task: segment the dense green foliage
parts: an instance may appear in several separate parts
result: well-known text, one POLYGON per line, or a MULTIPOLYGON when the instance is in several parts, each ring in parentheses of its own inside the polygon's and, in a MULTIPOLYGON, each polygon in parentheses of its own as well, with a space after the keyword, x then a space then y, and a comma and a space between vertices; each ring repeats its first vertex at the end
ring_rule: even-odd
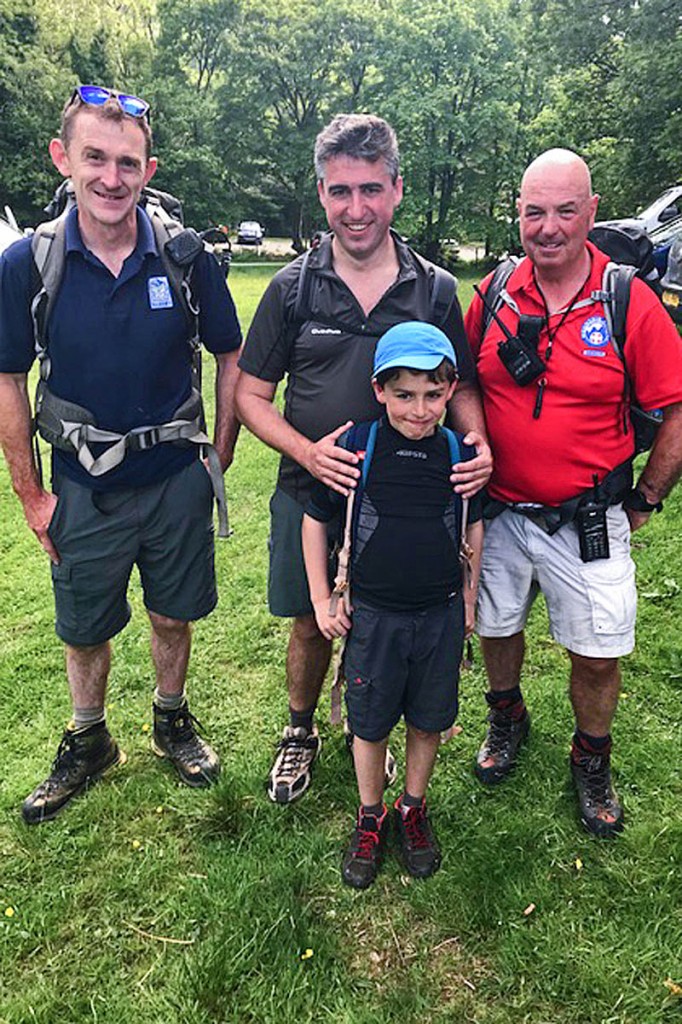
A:
POLYGON ((190 220, 198 227, 252 217, 266 223, 271 233, 303 239, 321 222, 310 163, 315 132, 337 111, 371 110, 392 120, 401 139, 407 194, 398 226, 430 251, 437 240, 453 236, 479 239, 496 251, 510 242, 516 187, 524 164, 545 146, 559 144, 575 148, 590 159, 605 215, 627 215, 679 176, 682 159, 682 30, 678 4, 671 0, 319 0, 108 0, 95 4, 72 0, 0 0, 0 200, 11 203, 22 220, 35 221, 54 181, 46 155, 46 140, 54 132, 63 100, 76 80, 115 84, 151 100, 161 169, 157 180, 184 199, 190 220))
MULTIPOLYGON (((461 731, 440 753, 431 791, 432 818, 444 851, 443 869, 424 884, 406 878, 392 852, 375 886, 365 894, 346 889, 340 881, 340 854, 351 827, 357 793, 341 730, 328 726, 328 690, 318 715, 324 744, 312 791, 291 807, 275 807, 265 796, 264 781, 287 709, 283 673, 287 625, 268 616, 265 598, 267 502, 275 476, 276 455, 244 431, 227 481, 235 536, 217 546, 220 606, 196 626, 189 699, 224 761, 223 777, 211 792, 189 791, 149 751, 149 730, 153 674, 139 584, 132 583, 133 620, 115 642, 107 717, 129 760, 51 823, 28 829, 19 815, 21 801, 47 769, 70 711, 60 642, 55 638, 48 560, 25 525, 4 465, 0 466, 0 609, 0 741, 3 763, 0 792, 0 1024, 485 1024, 672 1024, 680 1021, 682 818, 679 621, 682 610, 682 505, 679 492, 635 539, 640 595, 637 651, 623 663, 624 691, 615 726, 614 770, 627 813, 626 831, 612 843, 600 842, 580 831, 567 768, 571 723, 565 653, 548 637, 546 617, 539 603, 532 616, 524 683, 534 730, 515 777, 492 793, 481 788, 471 771, 486 712, 480 654, 461 681, 461 731)), ((269 268, 238 266, 229 278, 245 327, 271 272, 269 268)), ((404 767, 401 729, 392 742, 404 767)))

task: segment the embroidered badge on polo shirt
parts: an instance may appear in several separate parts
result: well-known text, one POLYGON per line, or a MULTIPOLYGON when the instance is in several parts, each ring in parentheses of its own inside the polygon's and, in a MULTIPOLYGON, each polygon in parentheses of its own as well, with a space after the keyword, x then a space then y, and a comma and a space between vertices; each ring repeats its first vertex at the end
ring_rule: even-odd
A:
POLYGON ((610 339, 610 334, 607 320, 604 316, 595 315, 586 319, 581 328, 581 341, 588 347, 583 350, 583 355, 589 357, 594 357, 603 358, 606 354, 605 350, 609 343, 610 339))
POLYGON ((174 304, 169 282, 166 276, 148 278, 148 290, 150 309, 165 309, 172 308, 174 304))

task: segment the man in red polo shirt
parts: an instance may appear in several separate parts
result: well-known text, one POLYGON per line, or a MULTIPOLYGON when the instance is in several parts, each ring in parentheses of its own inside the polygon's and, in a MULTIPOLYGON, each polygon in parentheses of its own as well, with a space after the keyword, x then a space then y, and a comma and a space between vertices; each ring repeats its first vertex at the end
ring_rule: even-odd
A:
POLYGON ((620 689, 619 657, 633 651, 636 610, 635 570, 630 554, 630 533, 644 525, 675 484, 682 470, 682 344, 668 315, 646 283, 633 280, 626 324, 625 356, 633 392, 644 410, 663 409, 663 422, 636 487, 632 489, 633 430, 628 424, 628 401, 623 364, 612 343, 606 311, 599 295, 607 257, 586 240, 598 207, 586 164, 571 151, 557 149, 544 152, 525 170, 518 202, 521 239, 526 254, 506 283, 497 316, 512 336, 530 339, 530 369, 517 357, 499 322, 492 318, 486 331, 483 301, 475 296, 464 323, 477 365, 490 441, 494 453, 479 597, 478 627, 488 679, 489 729, 477 758, 476 774, 485 785, 500 782, 513 768, 530 724, 520 687, 526 617, 539 590, 546 598, 552 636, 569 651, 570 695, 576 722, 570 761, 584 827, 602 837, 621 830, 623 812, 610 777, 610 729, 620 689))

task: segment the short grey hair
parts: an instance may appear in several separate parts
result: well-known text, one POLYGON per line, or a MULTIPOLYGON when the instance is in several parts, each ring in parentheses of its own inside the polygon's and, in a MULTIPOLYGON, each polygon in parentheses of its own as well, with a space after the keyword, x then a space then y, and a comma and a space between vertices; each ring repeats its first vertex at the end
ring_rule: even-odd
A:
POLYGON ((342 156, 374 163, 380 160, 384 161, 386 168, 394 184, 399 174, 399 152, 395 131, 383 118, 369 114, 339 114, 319 133, 316 139, 314 153, 315 172, 318 180, 323 180, 326 163, 333 157, 342 156))

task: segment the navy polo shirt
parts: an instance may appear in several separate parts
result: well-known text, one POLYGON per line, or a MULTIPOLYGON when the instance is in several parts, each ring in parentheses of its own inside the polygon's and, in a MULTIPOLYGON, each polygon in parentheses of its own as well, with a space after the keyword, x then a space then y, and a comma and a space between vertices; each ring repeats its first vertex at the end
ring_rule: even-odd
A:
MULTIPOLYGON (((91 410, 99 427, 122 433, 135 427, 166 423, 191 392, 191 357, 185 313, 171 289, 148 216, 137 208, 138 242, 116 278, 83 243, 75 209, 68 215, 65 236, 66 256, 63 279, 47 327, 51 372, 48 385, 55 395, 91 410)), ((0 372, 27 373, 36 357, 31 312, 31 261, 30 238, 11 245, 0 258, 0 372)), ((167 478, 197 458, 197 448, 163 444, 147 451, 129 453, 122 464, 97 479, 81 468, 75 455, 54 449, 54 470, 96 490, 145 486, 167 478)), ((241 335, 235 308, 220 267, 208 252, 198 257, 193 271, 193 291, 200 306, 199 325, 202 344, 215 355, 239 348, 241 335)))

